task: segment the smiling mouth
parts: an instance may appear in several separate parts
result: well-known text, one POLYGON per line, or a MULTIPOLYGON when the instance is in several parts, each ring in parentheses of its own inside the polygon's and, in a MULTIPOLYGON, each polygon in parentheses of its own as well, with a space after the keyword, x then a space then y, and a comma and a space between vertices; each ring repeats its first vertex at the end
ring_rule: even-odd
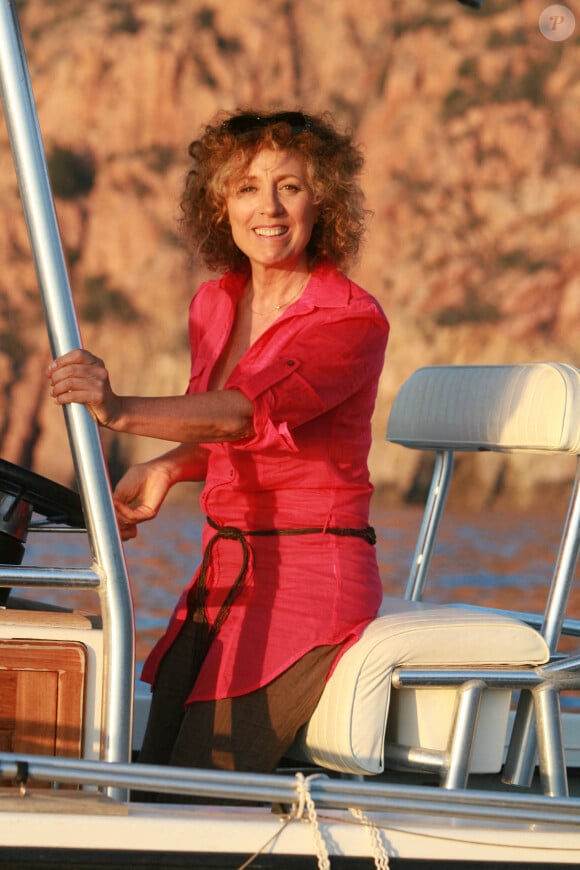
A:
POLYGON ((279 227, 261 227, 255 228, 254 232, 259 236, 264 237, 274 237, 281 236, 287 233, 288 229, 287 227, 277 226, 279 227))

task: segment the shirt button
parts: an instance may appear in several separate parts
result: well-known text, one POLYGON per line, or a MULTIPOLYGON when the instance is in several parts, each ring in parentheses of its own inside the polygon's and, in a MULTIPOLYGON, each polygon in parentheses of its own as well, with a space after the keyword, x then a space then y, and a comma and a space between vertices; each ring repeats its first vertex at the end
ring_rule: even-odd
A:
POLYGON ((288 366, 293 366, 295 365, 295 361, 293 360, 288 360, 287 363, 288 366))

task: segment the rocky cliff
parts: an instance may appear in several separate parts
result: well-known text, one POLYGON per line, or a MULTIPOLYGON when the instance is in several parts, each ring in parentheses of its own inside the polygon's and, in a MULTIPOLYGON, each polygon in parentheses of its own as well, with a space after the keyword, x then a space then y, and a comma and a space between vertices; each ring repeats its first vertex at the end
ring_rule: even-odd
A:
MULTIPOLYGON (((24 0, 18 8, 84 344, 107 359, 118 392, 153 394, 182 392, 188 373, 186 314, 188 300, 203 272, 185 256, 179 236, 177 204, 186 162, 186 145, 217 110, 249 105, 331 110, 338 122, 354 130, 368 157, 364 185, 373 217, 365 250, 353 277, 378 296, 391 320, 392 334, 376 415, 372 468, 376 485, 399 498, 420 491, 424 474, 422 458, 383 444, 387 411, 398 384, 418 366, 431 363, 493 362, 550 359, 579 364, 580 296, 580 53, 578 32, 559 42, 544 37, 537 26, 544 0, 488 0, 478 13, 450 0, 302 0, 138 0, 24 0)), ((47 396, 42 372, 49 353, 5 127, 0 121, 0 294, 0 455, 68 483, 72 468, 63 447, 64 423, 47 396)), ((524 502, 558 488, 573 475, 573 464, 538 463, 522 477, 517 463, 500 458, 485 466, 476 459, 468 463, 475 482, 460 497, 479 506, 505 496, 524 502)), ((125 463, 151 455, 160 445, 137 439, 104 437, 114 477, 125 463)))

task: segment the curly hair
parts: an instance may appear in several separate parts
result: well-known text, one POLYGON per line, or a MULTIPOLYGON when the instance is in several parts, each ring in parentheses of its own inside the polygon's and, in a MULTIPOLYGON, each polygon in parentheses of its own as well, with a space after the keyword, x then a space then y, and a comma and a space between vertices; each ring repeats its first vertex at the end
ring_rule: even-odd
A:
POLYGON ((355 261, 365 231, 368 212, 364 206, 364 195, 357 180, 364 163, 361 151, 354 143, 350 134, 338 131, 328 113, 319 116, 290 112, 264 112, 245 110, 217 117, 188 148, 192 163, 187 175, 181 202, 182 224, 188 244, 210 269, 218 271, 246 271, 250 265, 248 259, 233 240, 227 212, 226 200, 231 184, 243 175, 259 150, 263 148, 278 150, 292 149, 302 156, 318 214, 307 248, 307 254, 311 268, 326 258, 341 270, 355 261), (291 122, 295 117, 303 120, 299 125, 291 122))

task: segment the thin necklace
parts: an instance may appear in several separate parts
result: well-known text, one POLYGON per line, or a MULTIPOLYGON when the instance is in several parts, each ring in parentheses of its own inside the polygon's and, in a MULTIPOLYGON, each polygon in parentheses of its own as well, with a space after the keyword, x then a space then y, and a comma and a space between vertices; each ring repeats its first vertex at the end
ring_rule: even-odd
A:
POLYGON ((305 288, 310 276, 309 272, 302 283, 297 293, 292 297, 290 299, 275 306, 270 310, 263 312, 255 310, 252 306, 248 296, 247 298, 247 303, 250 311, 258 316, 267 316, 288 306, 300 296, 305 288))

